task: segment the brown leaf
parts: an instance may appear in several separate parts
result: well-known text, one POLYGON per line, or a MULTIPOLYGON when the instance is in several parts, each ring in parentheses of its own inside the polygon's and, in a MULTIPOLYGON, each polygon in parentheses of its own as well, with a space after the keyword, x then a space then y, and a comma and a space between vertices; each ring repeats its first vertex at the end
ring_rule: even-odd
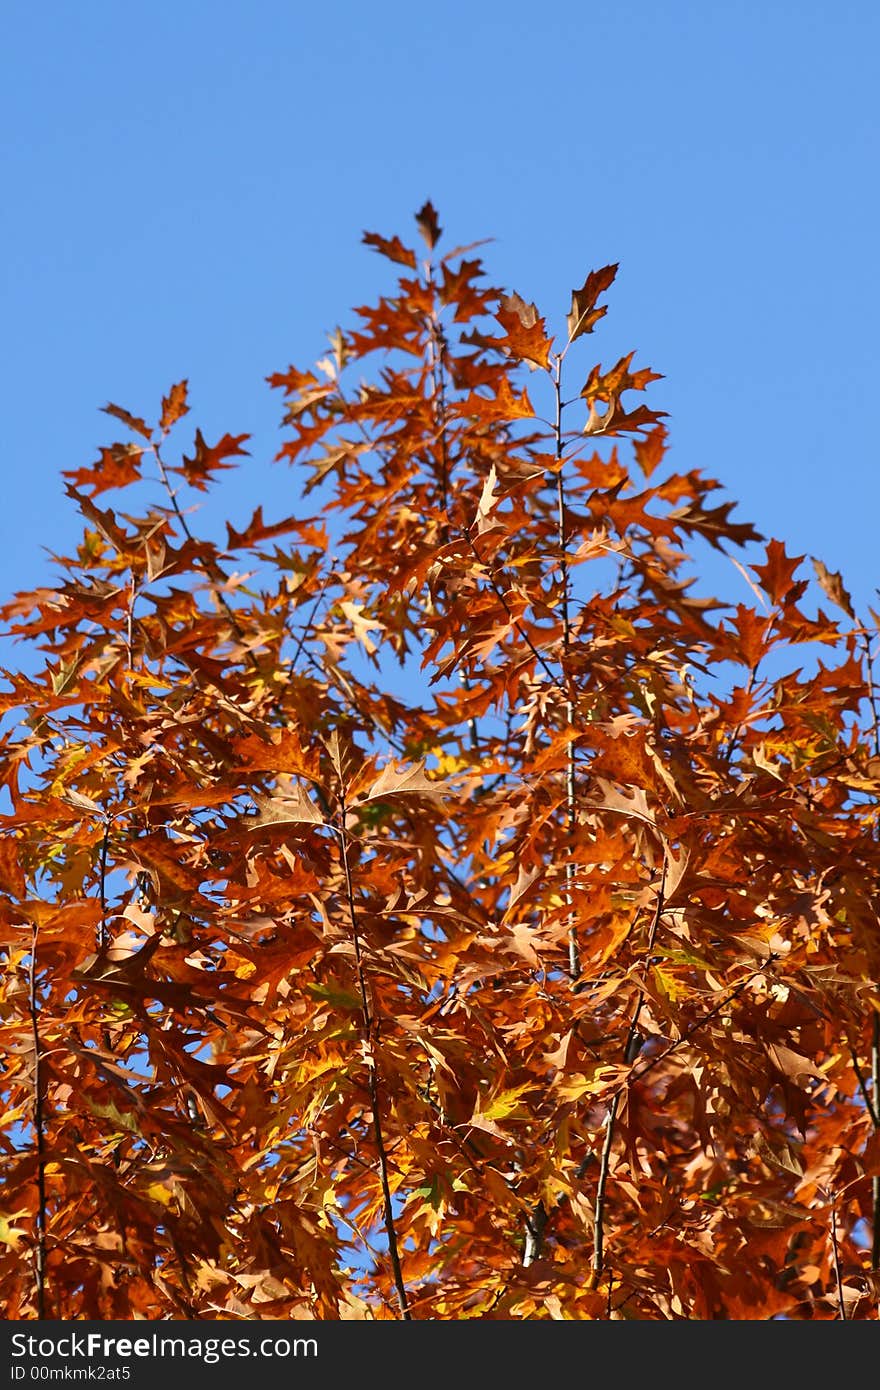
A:
POLYGON ((437 214, 429 199, 416 214, 416 223, 429 249, 433 251, 443 231, 439 224, 437 214))
POLYGON ((391 796, 404 794, 443 797, 443 784, 426 778, 424 770, 425 764, 423 760, 414 766, 397 766, 392 762, 388 763, 367 793, 361 797, 359 801, 384 800, 391 796))
MULTIPOLYGON (((409 268, 415 270, 417 265, 417 260, 414 252, 403 244, 398 237, 386 239, 374 233, 363 233, 362 242, 393 262, 403 264, 409 268)), ((269 379, 272 385, 289 385, 289 381, 277 376, 269 379)))
POLYGON ((812 562, 820 585, 826 596, 848 616, 855 621, 855 615, 851 597, 844 586, 840 572, 832 572, 827 569, 823 562, 813 557, 812 562))
POLYGON ((784 1075, 795 1083, 802 1077, 814 1077, 820 1079, 824 1079, 822 1071, 808 1058, 781 1044, 773 1043, 765 1044, 766 1051, 774 1066, 784 1075))
POLYGON ((224 435, 216 445, 208 447, 199 429, 195 437, 195 451, 191 459, 184 455, 181 470, 191 486, 205 492, 207 482, 214 471, 236 466, 225 461, 234 456, 247 455, 248 451, 241 447, 244 441, 251 437, 246 433, 238 436, 224 435))
POLYGON ((285 786, 284 794, 270 795, 254 794, 253 798, 259 813, 256 818, 252 817, 244 822, 248 830, 256 830, 261 828, 296 824, 319 825, 324 824, 324 819, 320 810, 300 784, 281 779, 285 786))
POLYGON ((104 413, 110 414, 124 423, 131 429, 149 441, 152 437, 152 431, 143 419, 135 416, 123 408, 112 403, 108 403, 103 409, 104 413))
POLYGON ((615 263, 595 272, 590 273, 580 290, 572 290, 571 307, 567 320, 569 342, 573 342, 585 333, 592 332, 594 325, 607 311, 607 305, 596 309, 595 304, 600 294, 613 283, 619 265, 615 263))
POLYGON ((187 403, 187 392, 188 384, 186 378, 180 382, 172 386, 167 397, 163 397, 160 421, 160 428, 165 435, 179 419, 189 411, 189 407, 187 403))
POLYGON ((17 846, 16 842, 9 836, 4 836, 0 841, 0 889, 17 897, 24 897, 26 893, 26 881, 19 862, 17 846))
POLYGON ((226 522, 227 536, 227 545, 229 549, 251 547, 261 541, 300 529, 301 523, 297 518, 290 516, 276 523, 264 524, 262 504, 254 510, 250 521, 242 532, 236 531, 230 523, 226 522))

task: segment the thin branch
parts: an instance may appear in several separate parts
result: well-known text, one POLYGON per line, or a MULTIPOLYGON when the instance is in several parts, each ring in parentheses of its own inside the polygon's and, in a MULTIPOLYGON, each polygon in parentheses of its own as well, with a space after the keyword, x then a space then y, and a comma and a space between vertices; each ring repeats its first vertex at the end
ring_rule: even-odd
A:
POLYGON ((46 1315, 46 1234, 47 1212, 45 1140, 45 1122, 41 1068, 42 1046, 39 1028, 39 1011, 36 974, 37 968, 38 926, 32 923, 30 959, 28 969, 28 995, 34 1057, 33 1072, 32 1112, 37 1162, 37 1182, 36 1241, 34 1254, 37 1318, 44 1321, 46 1315))
MULTIPOLYGON (((603 1273, 604 1259, 604 1222, 605 1200, 616 1121, 621 1093, 617 1091, 613 1096, 606 1120, 606 1131, 600 1162, 600 1169, 594 1211, 594 1235, 593 1280, 596 1284, 603 1273)), ((668 866, 668 851, 664 840, 662 869, 655 908, 648 934, 646 949, 646 962, 650 961, 665 903, 665 894, 668 866)), ((629 1064, 633 1063, 639 1054, 642 1042, 638 1027, 644 1002, 644 990, 640 989, 629 1027, 624 1052, 624 1061, 629 1064)))
MULTIPOLYGON (((562 644, 561 664, 564 687, 568 687, 568 670, 571 639, 570 604, 569 588, 570 584, 567 550, 567 518, 563 471, 562 399, 561 378, 562 354, 556 355, 553 373, 555 401, 554 437, 555 441, 557 521, 557 534, 561 588, 562 644)), ((573 847, 576 819, 575 776, 575 754, 572 733, 574 722, 574 704, 568 688, 565 704, 565 723, 570 736, 567 747, 566 764, 566 826, 568 846, 565 869, 567 905, 571 913, 575 872, 573 858, 573 847)), ((576 928, 573 921, 569 925, 568 939, 569 975, 573 982, 581 975, 581 960, 576 928)))
POLYGON ((877 695, 873 675, 873 657, 867 632, 861 633, 863 649, 865 656, 868 698, 872 716, 871 721, 874 739, 875 756, 880 756, 880 709, 877 702, 877 695))
MULTIPOLYGON (((874 1100, 869 1090, 864 1076, 862 1072, 854 1049, 850 1045, 849 1052, 853 1068, 866 1109, 875 1129, 880 1127, 880 1118, 875 1107, 874 1100)), ((876 1090, 876 1082, 874 1078, 874 1050, 872 1046, 872 1089, 876 1090)))
MULTIPOLYGON (((728 743, 724 756, 724 760, 729 766, 746 721, 741 720, 731 734, 728 743)), ((754 690, 758 667, 757 663, 750 668, 749 679, 745 692, 746 698, 750 699, 754 690)))
POLYGON ((446 343, 437 308, 437 294, 433 260, 428 265, 427 283, 431 293, 431 309, 428 321, 430 352, 430 367, 436 416, 438 416, 441 472, 440 481, 440 502, 443 514, 448 518, 449 504, 449 464, 447 434, 446 379, 443 359, 446 343))
POLYGON ((100 854, 100 862, 99 866, 100 876, 99 884, 101 916, 98 929, 98 948, 102 953, 108 945, 108 937, 106 921, 107 915, 106 884, 107 861, 110 826, 110 815, 105 813, 103 833, 100 854))
MULTIPOLYGON (((665 895, 668 870, 668 849, 664 839, 661 875, 654 912, 648 934, 645 958, 645 963, 649 965, 653 950, 660 922, 665 905, 665 895)), ((628 1064, 635 1061, 641 1049, 641 1038, 638 1027, 645 997, 644 989, 640 988, 637 998, 636 1006, 630 1024, 624 1052, 624 1059, 628 1064)))
POLYGON ((375 1045, 375 1027, 376 1017, 371 1007, 363 961, 348 848, 346 825, 347 810, 341 766, 339 772, 339 814, 338 833, 352 935, 363 1022, 368 1052, 368 1079, 374 1138, 376 1146, 383 1199, 385 1229, 399 1307, 403 1319, 412 1320, 401 1266, 388 1173, 388 1158, 382 1129, 378 1062, 375 1045))
POLYGON ((634 1082, 641 1079, 686 1043, 697 1032, 722 1011, 759 975, 780 957, 774 952, 769 955, 765 963, 754 970, 726 995, 718 1004, 708 1011, 687 1028, 679 1038, 649 1060, 638 1070, 633 1070, 614 1094, 619 1094, 634 1082))
MULTIPOLYGON (((874 1020, 870 1050, 870 1080, 872 1080, 872 1097, 874 1103, 870 1109, 875 1129, 880 1129, 880 1120, 877 1110, 880 1094, 880 1014, 874 1008, 874 1020)), ((870 1266, 875 1274, 880 1267, 880 1175, 874 1175, 870 1181, 870 1193, 872 1200, 873 1235, 870 1244, 870 1266)))
POLYGON ((522 1265, 527 1268, 541 1257, 544 1233, 549 1219, 548 1214, 542 1202, 538 1202, 525 1217, 525 1239, 522 1260, 522 1265))
POLYGON ((619 1091, 613 1096, 606 1120, 605 1137, 600 1162, 600 1171, 594 1210, 594 1248, 592 1266, 594 1286, 602 1275, 604 1260, 604 1222, 605 1198, 615 1126, 621 1093, 619 1091))
POLYGON ((329 571, 324 577, 301 632, 295 649, 292 655, 285 664, 289 672, 295 672, 298 660, 313 624, 319 607, 324 598, 326 589, 331 577, 329 571))
POLYGON ((847 1320, 846 1308, 844 1299, 839 1254, 835 1200, 835 1194, 831 1194, 831 1235, 833 1259, 840 1316, 842 1320, 847 1320))
POLYGON ((557 684, 557 678, 548 662, 532 642, 531 638, 518 619, 514 616, 505 594, 494 575, 491 566, 480 554, 467 527, 458 527, 459 535, 464 539, 480 565, 485 568, 487 581, 501 604, 514 630, 553 684, 557 684))

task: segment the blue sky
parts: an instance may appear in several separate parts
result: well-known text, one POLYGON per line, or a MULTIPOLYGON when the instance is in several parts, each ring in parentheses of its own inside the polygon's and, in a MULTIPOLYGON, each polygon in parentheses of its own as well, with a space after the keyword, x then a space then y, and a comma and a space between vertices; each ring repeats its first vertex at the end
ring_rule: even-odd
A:
MULTIPOLYGON (((170 383, 188 376, 193 412, 183 429, 253 434, 253 457, 239 474, 226 474, 205 519, 243 521, 260 501, 270 516, 296 509, 295 480, 271 459, 280 443, 281 398, 263 383, 267 373, 323 355, 326 331, 390 285, 385 263, 359 243, 363 229, 410 235, 413 212, 430 196, 453 244, 486 236, 490 279, 537 301, 550 326, 563 326, 571 289, 593 268, 618 260, 622 269, 590 348, 607 365, 628 349, 667 378, 651 389, 650 404, 670 411, 674 466, 714 473, 741 504, 736 516, 843 571, 857 601, 876 601, 877 439, 870 411, 878 365, 877 184, 879 8, 873 0, 630 1, 627 5, 513 0, 422 7, 398 0, 316 7, 265 0, 250 5, 186 0, 141 3, 6 0, 0 78, 4 212, 1 226, 5 349, 0 398, 5 498, 0 595, 46 580, 44 548, 71 550, 80 531, 59 472, 89 463, 118 433, 98 408, 110 399, 150 417, 170 383)), ((718 578, 734 601, 754 601, 731 565, 718 578)))

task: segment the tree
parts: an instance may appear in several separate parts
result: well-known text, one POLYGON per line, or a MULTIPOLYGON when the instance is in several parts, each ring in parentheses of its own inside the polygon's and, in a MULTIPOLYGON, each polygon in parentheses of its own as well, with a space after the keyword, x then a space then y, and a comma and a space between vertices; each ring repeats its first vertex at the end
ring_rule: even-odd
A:
POLYGON ((880 1081, 877 803, 880 743, 871 667, 878 620, 859 622, 841 579, 817 563, 819 582, 841 617, 811 611, 800 562, 713 500, 716 480, 668 469, 663 414, 636 400, 657 377, 627 356, 608 369, 575 365, 604 313, 616 266, 593 271, 573 294, 565 331, 553 339, 535 305, 488 287, 470 246, 441 254, 438 217, 429 203, 416 216, 427 254, 371 233, 364 241, 399 268, 394 292, 363 309, 314 370, 277 373, 288 433, 282 451, 316 512, 266 521, 262 507, 221 546, 195 531, 186 500, 246 452, 244 434, 180 445, 188 383, 172 386, 155 425, 113 404, 105 408, 129 436, 65 478, 85 526, 75 555, 57 558, 57 582, 7 602, 2 619, 31 655, 3 678, 1 883, 4 1131, 0 1285, 11 1318, 874 1318, 880 1285, 880 1081), (700 595, 688 555, 705 544, 733 558, 755 597, 749 606, 700 595))

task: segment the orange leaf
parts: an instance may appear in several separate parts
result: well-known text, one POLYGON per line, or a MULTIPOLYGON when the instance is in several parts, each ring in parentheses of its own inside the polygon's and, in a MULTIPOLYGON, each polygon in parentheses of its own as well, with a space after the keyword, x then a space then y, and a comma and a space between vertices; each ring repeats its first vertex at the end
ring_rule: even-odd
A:
POLYGON ((803 556, 792 557, 787 555, 784 544, 774 539, 767 544, 767 560, 765 565, 751 565, 758 577, 762 587, 774 603, 779 603, 788 598, 790 602, 795 602, 806 589, 806 581, 795 585, 794 574, 804 558, 803 556))
POLYGON ((17 847, 15 841, 7 836, 0 840, 0 889, 17 897, 24 897, 26 893, 26 881, 19 862, 17 847))
POLYGON ((536 306, 525 302, 518 294, 514 293, 502 298, 496 316, 505 330, 507 340, 500 341, 513 356, 526 360, 534 366, 547 368, 552 341, 546 334, 543 319, 539 317, 536 306))

